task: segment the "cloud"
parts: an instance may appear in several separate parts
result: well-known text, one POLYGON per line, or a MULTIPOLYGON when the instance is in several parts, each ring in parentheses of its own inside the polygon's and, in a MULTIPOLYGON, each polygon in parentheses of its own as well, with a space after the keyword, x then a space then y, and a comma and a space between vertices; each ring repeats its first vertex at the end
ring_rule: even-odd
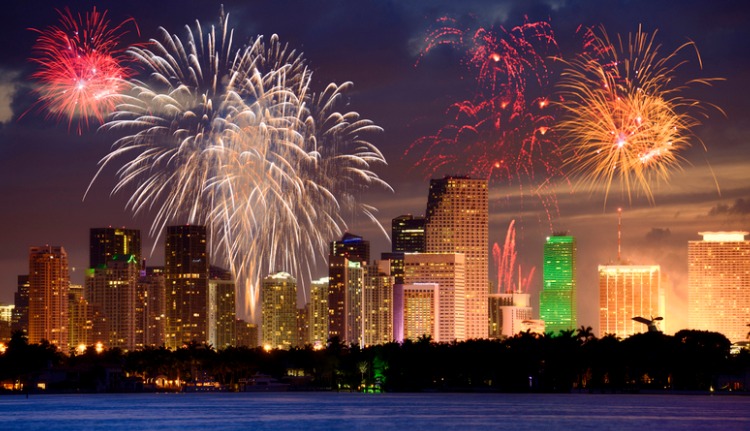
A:
POLYGON ((669 239, 671 236, 671 232, 669 228, 664 229, 662 228, 652 228, 645 236, 646 240, 650 243, 658 242, 662 242, 669 239))
POLYGON ((18 83, 17 81, 20 73, 16 71, 0 70, 0 123, 6 123, 10 121, 14 118, 14 111, 12 106, 14 97, 18 88, 18 83))
POLYGON ((738 198, 731 206, 728 204, 720 203, 710 209, 708 213, 709 216, 730 215, 743 215, 750 214, 750 198, 746 199, 742 198, 738 198))

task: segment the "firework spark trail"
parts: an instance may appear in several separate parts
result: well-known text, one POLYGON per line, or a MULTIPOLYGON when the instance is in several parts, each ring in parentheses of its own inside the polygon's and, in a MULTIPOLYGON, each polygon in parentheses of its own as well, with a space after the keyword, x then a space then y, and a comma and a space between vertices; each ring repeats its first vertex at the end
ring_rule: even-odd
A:
POLYGON ((605 191, 605 206, 613 182, 619 182, 621 190, 631 202, 633 195, 645 194, 650 203, 654 202, 652 184, 669 181, 670 173, 684 161, 680 153, 691 144, 692 129, 700 124, 698 116, 706 116, 705 104, 681 95, 684 90, 696 84, 710 85, 716 78, 696 79, 680 82, 677 71, 688 62, 678 58, 681 51, 695 47, 692 42, 687 42, 663 57, 660 52, 662 46, 656 43, 656 32, 650 35, 640 29, 625 40, 619 36, 617 42, 611 41, 602 27, 598 31, 588 30, 585 37, 583 53, 569 61, 558 85, 562 101, 558 105, 565 114, 557 128, 564 141, 565 164, 581 185, 594 189, 603 186, 605 191))
POLYGON ((88 128, 90 119, 96 119, 100 125, 118 102, 118 96, 124 88, 122 80, 133 75, 133 71, 125 64, 124 48, 120 48, 120 39, 127 33, 125 26, 131 22, 138 32, 134 19, 128 19, 117 25, 111 26, 106 11, 100 13, 95 9, 83 15, 74 16, 69 8, 57 11, 60 16, 59 25, 53 25, 43 30, 29 29, 39 34, 33 49, 35 56, 30 60, 38 64, 38 70, 32 75, 40 83, 36 90, 39 95, 38 104, 46 109, 49 115, 56 116, 58 120, 67 117, 69 129, 75 124, 77 133, 81 135, 83 128, 88 128))
POLYGON ((550 88, 547 57, 557 53, 557 46, 550 25, 545 22, 527 22, 508 31, 502 27, 497 30, 479 29, 474 31, 460 28, 457 21, 445 18, 439 20, 437 28, 428 33, 424 55, 441 45, 449 45, 465 51, 464 64, 476 79, 477 89, 471 99, 454 103, 447 110, 448 123, 434 134, 422 137, 415 141, 405 153, 417 152, 421 157, 416 166, 431 176, 441 171, 460 172, 473 176, 518 185, 522 193, 529 189, 539 197, 551 220, 556 203, 550 179, 562 176, 561 159, 553 128, 555 118, 545 94, 550 88))
POLYGON ((524 278, 521 269, 521 265, 516 271, 516 261, 517 257, 516 242, 515 220, 511 220, 508 227, 504 244, 501 250, 499 243, 494 243, 492 251, 493 259, 497 268, 498 284, 497 293, 515 293, 528 292, 535 270, 534 266, 524 278))
POLYGON ((193 30, 187 25, 185 40, 161 28, 161 40, 152 40, 148 48, 131 48, 130 52, 148 72, 149 81, 130 80, 128 93, 104 128, 124 133, 101 163, 100 171, 122 157, 130 157, 118 171, 118 182, 112 193, 133 191, 127 205, 136 213, 156 209, 150 234, 159 235, 168 223, 183 222, 208 225, 215 253, 225 257, 238 282, 246 287, 246 309, 254 314, 261 278, 282 268, 303 281, 311 278, 316 255, 325 256, 329 240, 339 236, 346 226, 342 211, 358 211, 375 221, 374 208, 358 201, 357 195, 372 186, 391 188, 370 169, 386 163, 384 157, 365 137, 381 129, 355 112, 336 112, 351 83, 331 84, 318 95, 311 90, 311 73, 301 55, 281 44, 275 34, 267 41, 260 36, 247 47, 232 48, 234 33, 228 25, 228 16, 222 13, 219 26, 204 32, 198 22, 193 30))

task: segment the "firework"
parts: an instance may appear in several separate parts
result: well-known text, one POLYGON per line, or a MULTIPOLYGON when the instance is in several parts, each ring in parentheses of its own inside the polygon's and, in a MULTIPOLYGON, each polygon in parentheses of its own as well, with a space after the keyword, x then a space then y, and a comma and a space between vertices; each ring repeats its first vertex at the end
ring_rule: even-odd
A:
POLYGON ((94 9, 84 15, 79 14, 75 17, 67 8, 62 11, 58 10, 60 17, 59 23, 42 30, 31 29, 39 34, 33 49, 35 55, 31 60, 38 64, 38 69, 32 76, 38 80, 39 104, 47 109, 49 114, 60 119, 67 117, 69 128, 75 124, 76 130, 80 134, 83 128, 88 126, 90 119, 95 119, 100 124, 113 109, 118 100, 118 95, 124 88, 123 79, 132 76, 132 71, 124 62, 124 50, 119 45, 120 38, 127 33, 125 25, 131 22, 137 30, 135 23, 131 18, 112 27, 105 11, 101 13, 94 9))
POLYGON ((560 174, 560 157, 553 129, 554 118, 546 93, 550 89, 547 58, 558 51, 550 25, 545 22, 528 22, 510 29, 461 29, 456 21, 443 18, 436 29, 428 34, 424 56, 439 45, 449 45, 465 51, 464 64, 476 81, 476 89, 471 98, 454 103, 446 110, 448 122, 434 134, 418 138, 406 152, 418 152, 420 156, 417 166, 430 175, 459 172, 508 184, 516 184, 523 190, 527 187, 540 197, 547 208, 555 203, 543 196, 551 190, 546 188, 550 180, 560 174))
POLYGON ((616 44, 611 41, 602 27, 598 32, 590 30, 586 34, 585 48, 582 54, 569 61, 558 85, 562 100, 559 106, 565 114, 557 129, 565 141, 565 164, 580 183, 593 189, 603 185, 605 192, 605 205, 613 182, 619 182, 621 189, 631 201, 633 194, 643 194, 653 203, 652 183, 668 182, 672 170, 679 167, 683 159, 680 153, 689 146, 693 137, 691 130, 700 123, 696 115, 706 115, 701 102, 681 96, 682 91, 694 84, 710 84, 715 78, 680 81, 676 71, 687 62, 678 58, 682 50, 695 47, 691 41, 664 56, 660 55, 661 46, 656 43, 656 32, 650 35, 640 29, 625 40, 618 36, 616 44))
POLYGON ((504 244, 501 248, 498 243, 494 243, 492 253, 495 264, 497 266, 498 286, 497 293, 517 293, 528 292, 535 270, 534 266, 524 278, 519 264, 516 271, 516 262, 517 256, 515 236, 515 220, 511 220, 508 227, 504 244))
POLYGON ((113 192, 131 192, 128 206, 136 213, 156 208, 151 235, 159 235, 167 224, 177 221, 208 225, 215 252, 224 257, 238 280, 246 286, 247 311, 254 312, 261 278, 282 268, 303 280, 309 279, 317 255, 325 255, 329 240, 339 236, 346 225, 341 213, 357 211, 374 219, 373 208, 358 201, 360 192, 374 185, 390 189, 370 168, 386 163, 381 153, 365 138, 381 129, 355 112, 338 113, 336 109, 352 83, 332 84, 316 95, 310 87, 312 75, 301 55, 281 44, 275 35, 268 40, 258 36, 249 46, 233 48, 234 31, 228 26, 228 16, 222 13, 219 26, 204 32, 198 22, 193 29, 187 27, 185 41, 161 28, 161 39, 129 51, 147 72, 149 81, 130 80, 130 88, 104 128, 124 133, 101 163, 101 169, 126 155, 128 159, 118 172, 118 182, 113 192))

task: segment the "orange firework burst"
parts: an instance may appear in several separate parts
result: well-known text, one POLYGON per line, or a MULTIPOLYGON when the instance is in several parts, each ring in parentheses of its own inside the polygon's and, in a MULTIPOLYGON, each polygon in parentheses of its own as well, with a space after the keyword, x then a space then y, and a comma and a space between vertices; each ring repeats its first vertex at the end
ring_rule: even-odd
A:
POLYGON ((696 48, 692 42, 685 43, 666 56, 660 56, 661 46, 655 43, 656 32, 650 35, 640 29, 625 40, 618 36, 616 44, 611 41, 602 27, 599 32, 587 30, 584 52, 568 63, 558 85, 562 101, 559 105, 564 115, 557 128, 564 141, 565 163, 579 182, 593 189, 603 184, 605 191, 605 205, 613 181, 618 181, 630 201, 633 194, 643 193, 653 204, 652 183, 668 182, 671 170, 679 167, 683 159, 680 152, 688 147, 694 137, 691 129, 700 124, 697 115, 706 116, 704 105, 696 100, 685 98, 680 94, 693 84, 710 84, 718 78, 697 79, 681 82, 677 78, 677 70, 688 61, 677 58, 685 48, 696 48))
POLYGON ((117 96, 124 87, 122 79, 130 77, 134 73, 123 63, 124 49, 119 47, 120 38, 126 33, 124 26, 131 21, 135 25, 133 18, 128 19, 115 26, 110 26, 106 11, 101 13, 94 9, 84 15, 79 14, 75 17, 67 8, 62 11, 58 10, 60 17, 59 24, 51 26, 43 30, 31 29, 39 34, 33 49, 35 55, 31 60, 38 64, 39 68, 33 75, 38 81, 39 104, 45 107, 49 114, 58 118, 67 118, 70 129, 75 122, 77 131, 80 135, 83 127, 88 127, 91 117, 101 123, 106 115, 113 110, 118 100, 117 96))

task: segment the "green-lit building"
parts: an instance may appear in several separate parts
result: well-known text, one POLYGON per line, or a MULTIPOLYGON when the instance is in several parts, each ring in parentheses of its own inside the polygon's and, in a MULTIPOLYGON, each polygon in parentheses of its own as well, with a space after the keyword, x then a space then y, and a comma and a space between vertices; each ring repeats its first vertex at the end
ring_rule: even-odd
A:
POLYGON ((545 332, 557 334, 562 330, 577 329, 576 282, 576 255, 577 251, 575 237, 556 234, 547 238, 544 248, 543 281, 543 289, 540 295, 540 317, 545 323, 545 332))

